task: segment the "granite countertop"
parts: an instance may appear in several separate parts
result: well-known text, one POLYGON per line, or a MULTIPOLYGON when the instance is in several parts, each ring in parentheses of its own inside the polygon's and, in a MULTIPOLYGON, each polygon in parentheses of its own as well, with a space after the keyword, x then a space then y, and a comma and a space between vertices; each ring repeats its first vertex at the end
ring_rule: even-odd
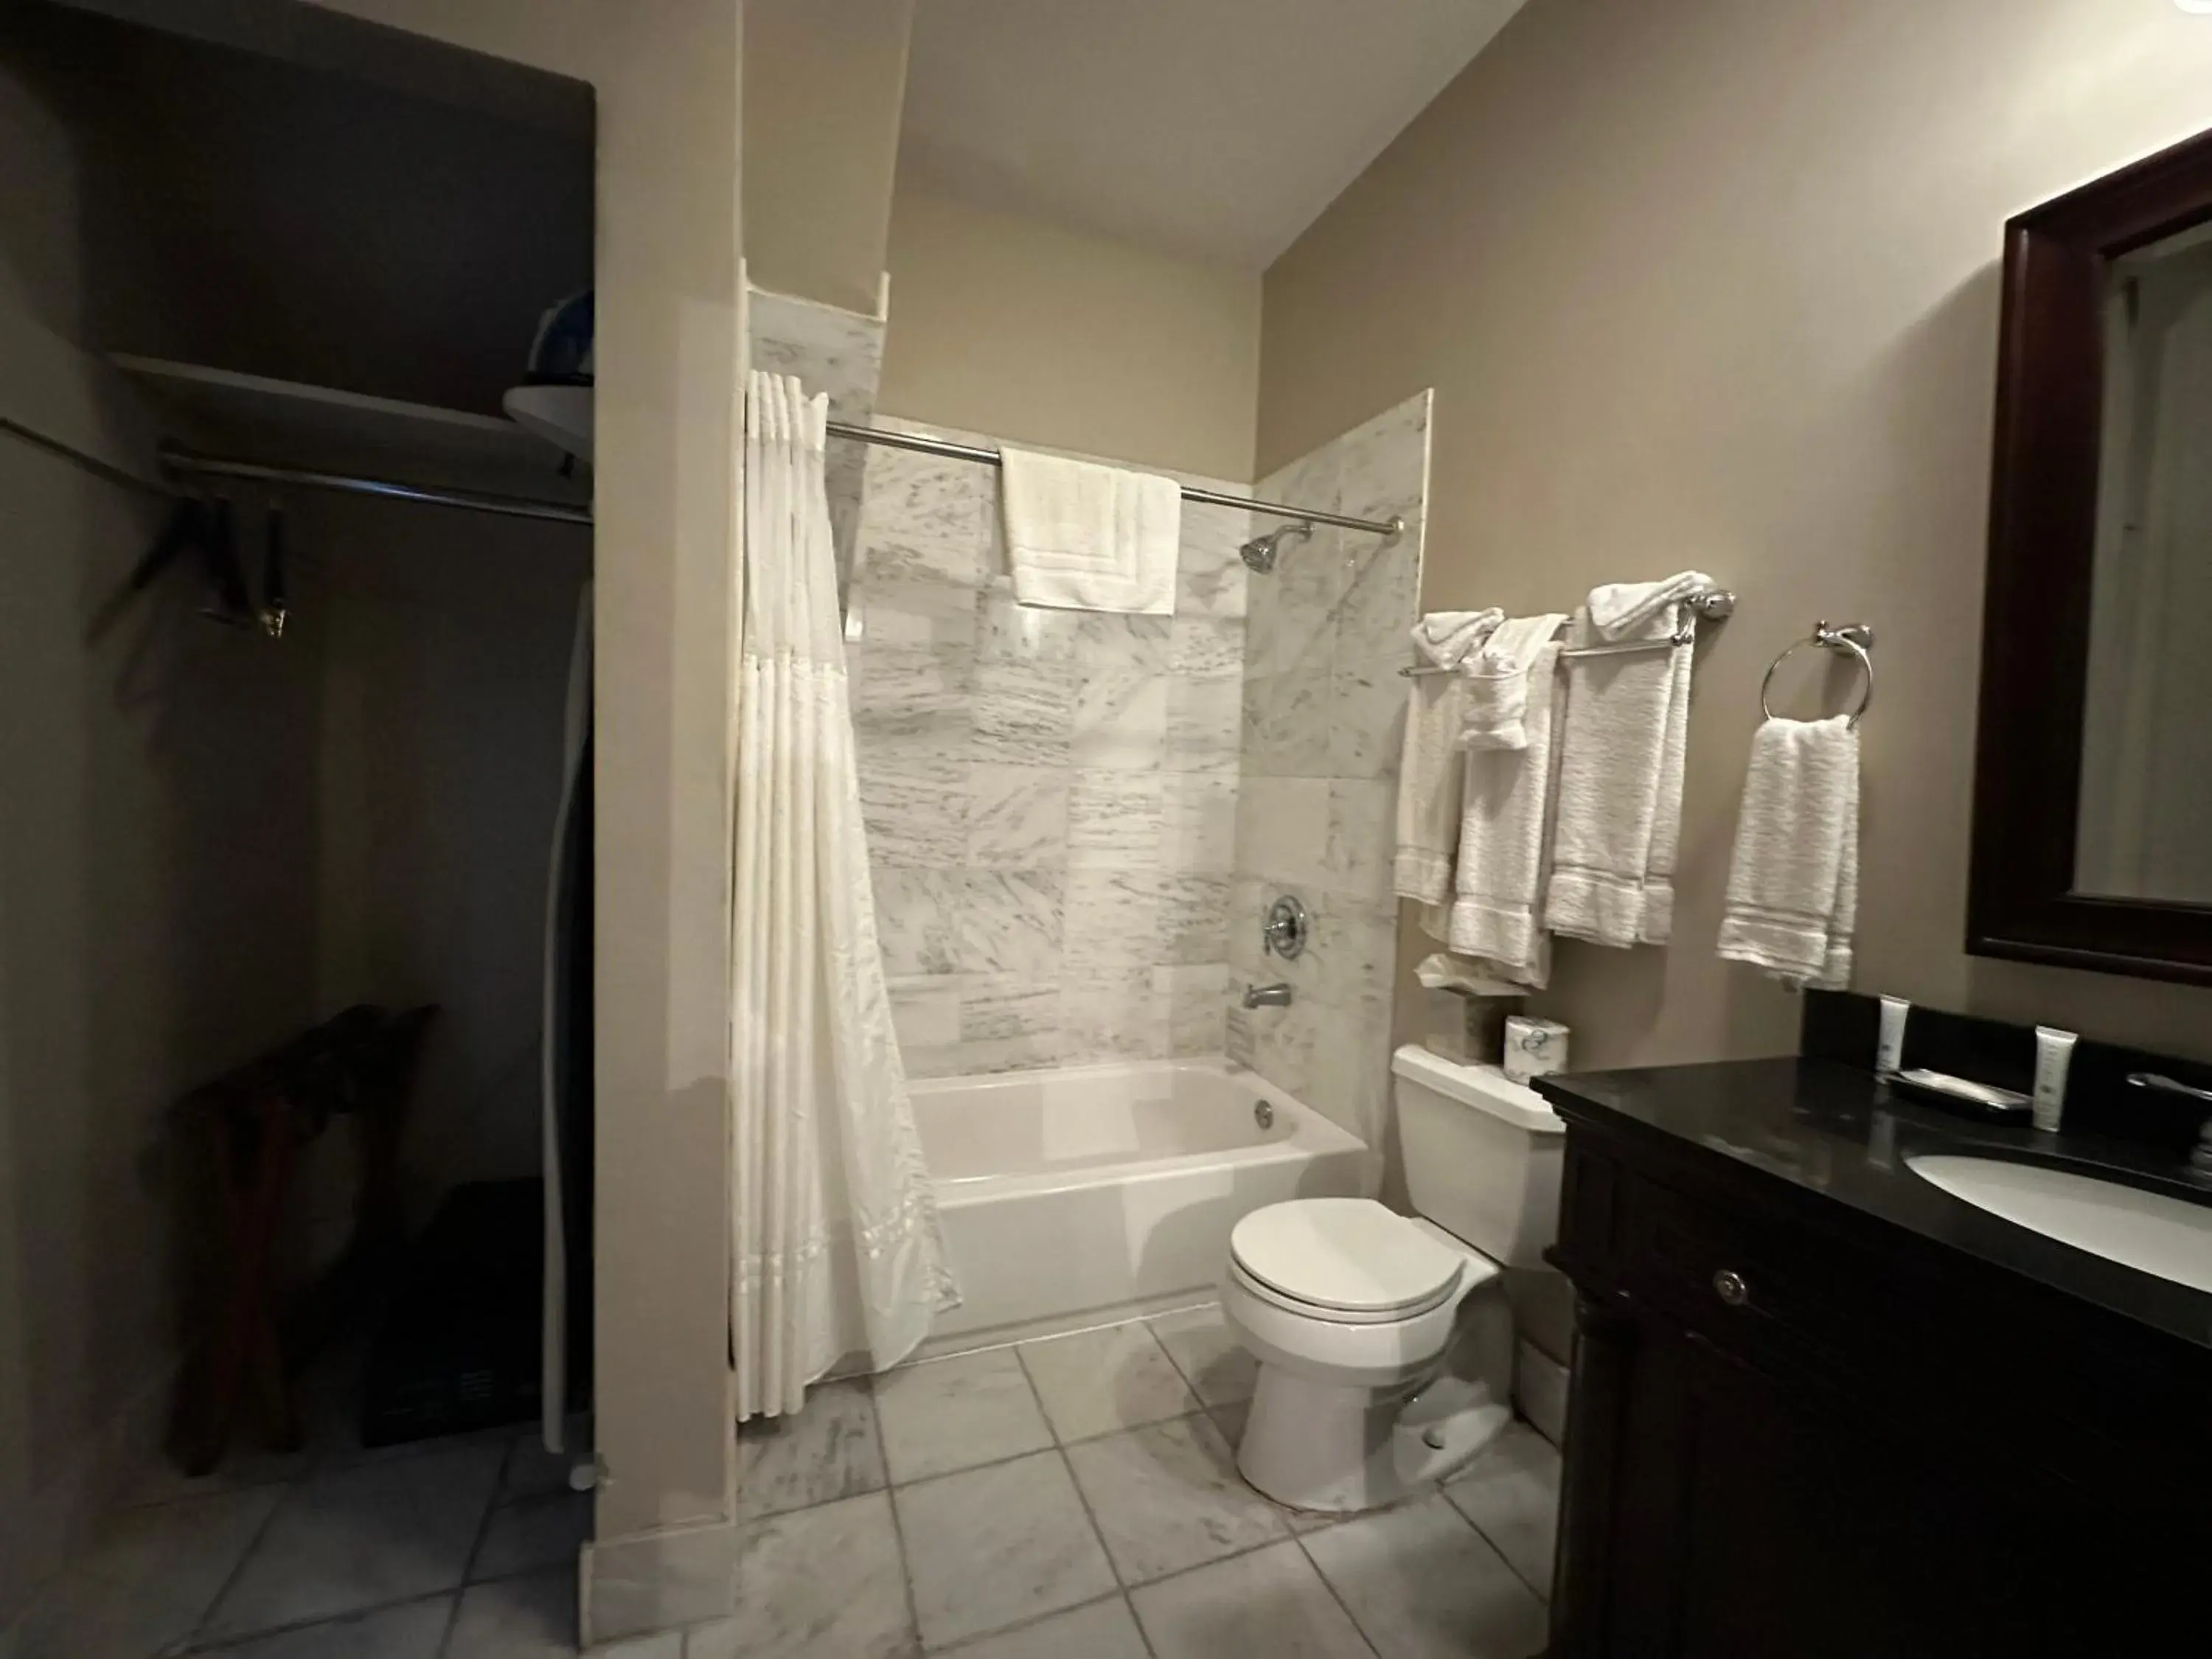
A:
POLYGON ((1957 1199, 1911 1171, 1906 1158, 1935 1151, 1976 1154, 2062 1167, 2212 1204, 2212 1181, 2168 1157, 2116 1139, 1983 1123, 1911 1100, 1865 1071, 1828 1060, 1784 1058, 1540 1077, 1533 1085, 1567 1117, 1685 1143, 2212 1351, 2212 1296, 2058 1243, 1957 1199))

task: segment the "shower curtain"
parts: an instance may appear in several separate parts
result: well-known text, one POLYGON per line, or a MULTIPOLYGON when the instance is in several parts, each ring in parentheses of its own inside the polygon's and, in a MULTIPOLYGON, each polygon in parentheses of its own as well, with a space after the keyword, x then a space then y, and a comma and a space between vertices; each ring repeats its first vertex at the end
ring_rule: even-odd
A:
POLYGON ((732 1066, 734 1127, 732 1341, 739 1419, 797 1411, 807 1384, 845 1358, 880 1370, 906 1356, 927 1333, 935 1311, 957 1303, 893 1030, 878 936, 861 818, 824 477, 826 398, 807 398, 795 379, 757 372, 749 376, 745 459, 745 571, 736 720, 732 1066))

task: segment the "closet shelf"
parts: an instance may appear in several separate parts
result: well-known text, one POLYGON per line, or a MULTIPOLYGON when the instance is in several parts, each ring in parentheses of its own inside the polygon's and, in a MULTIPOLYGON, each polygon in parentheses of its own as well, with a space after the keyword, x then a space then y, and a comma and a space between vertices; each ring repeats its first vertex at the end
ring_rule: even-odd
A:
POLYGON ((187 424, 190 441, 248 450, 257 461, 326 469, 360 467, 397 471, 420 483, 525 493, 586 506, 591 495, 585 479, 560 477, 561 452, 511 420, 174 361, 115 353, 109 360, 187 424))

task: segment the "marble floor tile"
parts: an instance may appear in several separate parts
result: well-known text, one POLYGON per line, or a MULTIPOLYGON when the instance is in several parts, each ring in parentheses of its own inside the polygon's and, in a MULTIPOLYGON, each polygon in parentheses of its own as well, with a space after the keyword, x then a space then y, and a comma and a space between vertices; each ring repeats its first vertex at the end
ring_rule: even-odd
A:
POLYGON ((254 1487, 284 1484, 304 1476, 313 1466, 317 1454, 310 1448, 288 1453, 247 1446, 228 1450, 216 1470, 204 1476, 188 1476, 167 1454, 158 1455, 126 1484, 117 1502, 123 1506, 172 1502, 254 1487))
POLYGON ((502 1471, 501 1488, 504 1498, 544 1495, 569 1490, 570 1469, 579 1462, 589 1463, 592 1443, 591 1421, 587 1414, 579 1414, 568 1420, 562 1453, 550 1453, 545 1449, 540 1431, 536 1426, 520 1433, 510 1445, 502 1471))
POLYGON ((1117 1595, 946 1651, 963 1659, 1149 1659, 1148 1651, 1125 1598, 1117 1595))
MULTIPOLYGON (((896 1527, 888 1496, 875 1492, 754 1522, 738 1531, 736 1601, 731 1618, 693 1634, 688 1653, 699 1659, 905 1659, 916 1647, 896 1527)), ((988 1559, 978 1556, 970 1569, 988 1559)))
POLYGON ((1050 869, 1066 861, 1071 775, 1065 769, 981 763, 970 769, 966 863, 971 867, 1050 869))
POLYGON ((221 1659, 438 1659, 455 1610, 456 1596, 443 1595, 341 1620, 303 1626, 219 1650, 221 1659))
POLYGON ((1559 1452, 1526 1423, 1516 1422, 1463 1473, 1446 1484, 1445 1495, 1474 1523, 1540 1596, 1548 1598, 1551 1592, 1558 1519, 1561 1461, 1559 1452))
POLYGON ((822 1383, 809 1391, 803 1409, 791 1417, 753 1419, 738 1431, 737 1520, 745 1522, 882 1489, 887 1480, 870 1378, 822 1383))
POLYGON ((1267 1659, 1372 1659, 1372 1651, 1296 1543, 1285 1542, 1134 1589, 1130 1599, 1157 1659, 1224 1659, 1224 1656, 1267 1656, 1267 1659))
POLYGON ((206 1630, 210 1637, 234 1637, 459 1587, 499 1478, 504 1445, 466 1447, 323 1473, 287 1492, 265 1536, 210 1614, 206 1630))
POLYGON ((0 1644, 11 1659, 141 1659, 170 1650, 193 1633, 279 1504, 282 1488, 260 1487, 119 1510, 103 1519, 82 1554, 64 1572, 42 1588, 0 1644))
POLYGON ((1209 1419, 1200 1413, 1067 1447, 1067 1457, 1123 1582, 1144 1583, 1286 1536, 1286 1526, 1273 1504, 1244 1483, 1235 1467, 1233 1454, 1209 1419))
POLYGON ((1382 1659, 1522 1659, 1542 1650, 1547 1633, 1543 1606, 1486 1540, 1439 1495, 1422 1502, 1344 1522, 1304 1538, 1304 1547, 1382 1659))
POLYGON ((1049 1447, 1054 1442, 1018 1360, 1012 1349, 998 1349, 899 1368, 876 1379, 876 1399, 890 1480, 902 1484, 1049 1447))
POLYGON ((1017 1352, 1032 1380, 1051 1426, 1063 1443, 1103 1435, 1196 1411, 1199 1404, 1148 1328, 1138 1322, 1021 1344, 1017 1352))
POLYGON ((561 1568, 474 1585, 462 1594, 443 1659, 574 1659, 578 1653, 576 1573, 573 1568, 561 1568))
POLYGON ((557 1565, 574 1566, 583 1546, 592 1537, 593 1502, 590 1492, 563 1492, 525 1499, 495 1509, 489 1518, 468 1574, 471 1583, 513 1576, 557 1565))
POLYGON ((1113 1571, 1060 1453, 1053 1451, 897 1489, 894 1493, 922 1641, 933 1647, 993 1632, 1101 1596, 1116 1588, 1113 1571))
POLYGON ((1200 1400, 1210 1407, 1249 1401, 1257 1380, 1257 1362, 1229 1330, 1218 1304, 1158 1316, 1148 1322, 1157 1337, 1200 1400))

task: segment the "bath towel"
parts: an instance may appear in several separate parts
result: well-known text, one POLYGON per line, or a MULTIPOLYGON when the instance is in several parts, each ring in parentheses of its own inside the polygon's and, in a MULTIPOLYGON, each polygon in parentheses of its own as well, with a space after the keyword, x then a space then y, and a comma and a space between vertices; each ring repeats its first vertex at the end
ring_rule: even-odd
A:
MULTIPOLYGON (((1686 642, 1638 652, 1570 659, 1568 708, 1562 731, 1554 861, 1545 907, 1546 922, 1556 933, 1616 947, 1669 941, 1693 647, 1686 642)), ((1634 597, 1642 589, 1625 585, 1593 590, 1590 600, 1613 620, 1601 626, 1589 608, 1577 615, 1570 643, 1580 647, 1636 639, 1664 640, 1691 625, 1674 599, 1655 607, 1634 597)), ((1705 584, 1695 572, 1642 588, 1689 592, 1705 584)))
POLYGON ((1551 641, 1566 618, 1561 612, 1508 620, 1499 625, 1467 668, 1466 716, 1458 741, 1468 749, 1519 749, 1526 746, 1525 716, 1530 663, 1540 647, 1551 641))
POLYGON ((1413 626, 1411 635, 1422 664, 1448 670, 1462 670, 1503 621, 1503 611, 1494 607, 1479 611, 1434 612, 1423 616, 1413 626))
POLYGON ((1448 939, 1453 951, 1479 959, 1482 970, 1516 985, 1540 989, 1548 982, 1551 938, 1539 915, 1549 857, 1555 775, 1554 741, 1562 690, 1557 672, 1559 645, 1548 642, 1538 647, 1528 669, 1523 748, 1467 750, 1465 793, 1448 939))
POLYGON ((1754 735, 1719 937, 1719 953, 1723 958, 1749 963, 1795 988, 1844 989, 1850 981, 1856 904, 1859 775, 1859 741, 1846 716, 1808 722, 1769 718, 1754 735))
POLYGON ((1168 616, 1173 612, 1180 538, 1181 489, 1172 479, 1006 447, 1002 452, 1002 494, 1007 544, 1017 600, 1024 605, 1168 616))

